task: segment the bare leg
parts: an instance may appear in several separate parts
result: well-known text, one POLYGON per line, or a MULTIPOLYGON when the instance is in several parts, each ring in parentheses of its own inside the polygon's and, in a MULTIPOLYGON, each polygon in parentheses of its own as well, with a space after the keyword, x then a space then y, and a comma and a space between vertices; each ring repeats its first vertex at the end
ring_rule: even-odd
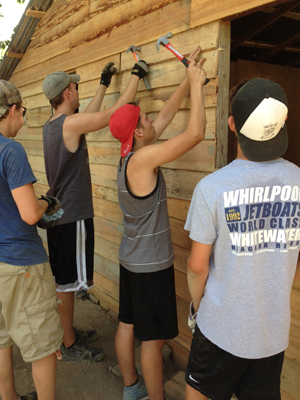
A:
POLYGON ((185 400, 209 400, 209 398, 205 396, 201 393, 190 386, 191 385, 186 384, 186 395, 185 400))
POLYGON ((58 299, 62 300, 63 304, 59 306, 59 312, 62 326, 64 331, 63 341, 64 347, 69 347, 73 345, 76 339, 74 334, 73 327, 74 304, 74 292, 57 292, 58 299))
POLYGON ((57 364, 56 357, 55 353, 42 359, 32 362, 32 373, 38 397, 38 400, 55 400, 56 373, 56 368, 57 364))
POLYGON ((134 384, 137 380, 137 376, 135 366, 134 338, 133 325, 120 322, 116 333, 115 344, 116 352, 124 383, 125 386, 130 386, 134 384))
POLYGON ((13 367, 12 350, 12 346, 7 347, 0 349, 0 394, 2 400, 17 400, 18 398, 14 383, 13 367))
POLYGON ((149 400, 164 400, 163 385, 163 371, 162 348, 165 340, 154 340, 150 341, 142 342, 141 361, 144 379, 146 384, 149 400))

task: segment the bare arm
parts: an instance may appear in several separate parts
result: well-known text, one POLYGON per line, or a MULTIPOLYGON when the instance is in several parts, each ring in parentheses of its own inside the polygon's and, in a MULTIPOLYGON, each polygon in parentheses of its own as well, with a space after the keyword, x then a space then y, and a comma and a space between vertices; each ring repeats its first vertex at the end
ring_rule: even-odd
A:
POLYGON ((43 200, 37 200, 34 191, 32 183, 28 183, 28 184, 12 190, 11 192, 20 213, 20 215, 23 221, 30 225, 36 224, 42 217, 46 210, 48 206, 47 201, 43 200))
MULTIPOLYGON (((171 122, 175 116, 184 98, 190 83, 187 74, 186 74, 185 78, 161 110, 153 123, 156 131, 156 136, 153 143, 159 138, 166 128, 171 122)), ((199 46, 190 54, 189 59, 190 61, 195 60, 199 54, 201 50, 199 46)))
POLYGON ((99 112, 101 107, 104 96, 106 92, 107 87, 104 85, 100 85, 93 99, 89 104, 84 112, 87 113, 92 113, 99 112))
POLYGON ((77 149, 79 143, 79 139, 82 134, 86 134, 90 132, 96 131, 105 127, 108 126, 111 115, 120 107, 129 102, 133 101, 136 95, 139 79, 137 75, 131 75, 129 82, 124 92, 118 100, 115 105, 106 110, 92 113, 81 113, 67 116, 64 122, 63 129, 64 141, 67 148, 71 151, 72 148, 77 149))
POLYGON ((181 134, 173 138, 162 143, 145 146, 136 151, 129 161, 127 173, 130 178, 131 188, 135 194, 144 192, 148 194, 149 176, 151 183, 153 180, 153 172, 157 167, 174 160, 184 154, 202 141, 205 137, 206 118, 205 113, 203 92, 203 88, 206 78, 205 72, 201 69, 201 65, 204 61, 203 59, 198 63, 192 61, 188 68, 188 74, 191 86, 191 109, 187 129, 181 134), (135 182, 137 182, 139 189, 134 189, 135 182), (146 187, 142 188, 143 182, 146 187))
POLYGON ((295 275, 294 280, 294 282, 299 281, 300 281, 300 255, 299 253, 297 264, 295 275))
POLYGON ((189 289, 192 299, 195 312, 198 310, 201 300, 204 294, 205 287, 209 272, 209 261, 212 245, 208 245, 193 241, 191 253, 188 259, 187 266, 187 277, 189 289))

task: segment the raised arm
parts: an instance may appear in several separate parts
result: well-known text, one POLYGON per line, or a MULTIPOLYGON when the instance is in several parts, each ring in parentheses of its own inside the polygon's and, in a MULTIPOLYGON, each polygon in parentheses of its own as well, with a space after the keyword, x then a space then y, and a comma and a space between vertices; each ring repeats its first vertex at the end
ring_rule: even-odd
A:
POLYGON ((191 107, 189 119, 186 131, 171 139, 159 144, 148 145, 141 148, 132 156, 128 165, 128 172, 132 171, 131 177, 135 180, 139 180, 146 173, 151 173, 158 167, 176 159, 191 149, 203 140, 205 136, 206 119, 205 114, 203 90, 203 86, 206 80, 206 75, 201 66, 206 59, 201 59, 198 63, 191 61, 188 70, 188 75, 191 87, 191 107))
POLYGON ((100 81, 100 86, 97 91, 95 96, 88 106, 84 112, 90 113, 99 112, 101 107, 104 96, 106 92, 106 90, 109 86, 111 82, 112 77, 115 73, 117 70, 114 66, 114 62, 110 62, 105 65, 105 66, 102 71, 100 81))
MULTIPOLYGON (((161 110, 153 123, 156 131, 156 136, 153 143, 159 138, 166 128, 171 122, 175 116, 185 96, 190 83, 189 81, 187 73, 182 82, 161 110)), ((197 56, 199 55, 201 50, 198 45, 197 48, 190 54, 189 59, 191 61, 195 61, 197 56)))
POLYGON ((202 298, 204 294, 205 287, 209 272, 209 261, 212 245, 203 244, 198 242, 193 241, 191 253, 188 259, 187 266, 187 278, 189 289, 192 299, 195 312, 197 312, 202 298))
POLYGON ((114 106, 102 111, 93 113, 81 113, 67 116, 63 125, 64 139, 65 141, 70 139, 75 141, 79 140, 80 135, 99 130, 109 125, 109 120, 114 111, 123 105, 134 100, 136 95, 139 79, 139 77, 135 75, 131 75, 129 82, 125 90, 114 106))

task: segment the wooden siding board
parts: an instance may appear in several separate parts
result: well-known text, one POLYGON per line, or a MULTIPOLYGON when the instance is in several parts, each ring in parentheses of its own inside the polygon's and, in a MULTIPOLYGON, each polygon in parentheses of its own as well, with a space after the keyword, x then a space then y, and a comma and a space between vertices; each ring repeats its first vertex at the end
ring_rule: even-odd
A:
POLYGON ((219 61, 219 90, 218 94, 217 123, 217 137, 216 160, 215 162, 216 168, 221 168, 227 164, 228 142, 228 108, 230 65, 230 23, 220 23, 219 50, 220 54, 219 61))
POLYGON ((224 18, 232 15, 239 14, 242 12, 266 4, 273 2, 269 0, 238 0, 240 1, 232 0, 191 0, 191 28, 224 18))

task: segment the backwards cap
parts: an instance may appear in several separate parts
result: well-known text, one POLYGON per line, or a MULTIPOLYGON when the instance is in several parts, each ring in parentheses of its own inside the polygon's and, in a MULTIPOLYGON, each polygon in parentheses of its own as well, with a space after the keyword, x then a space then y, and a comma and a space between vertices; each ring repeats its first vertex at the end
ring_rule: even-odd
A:
POLYGON ((77 74, 71 74, 71 75, 65 72, 61 71, 58 71, 51 74, 46 77, 43 83, 43 91, 48 100, 51 100, 58 96, 63 90, 67 88, 70 82, 77 83, 80 81, 80 76, 77 74))
POLYGON ((232 112, 237 134, 239 144, 244 154, 249 160, 262 162, 273 160, 283 155, 287 148, 288 142, 287 131, 285 121, 288 111, 288 104, 286 94, 279 84, 262 78, 256 78, 249 81, 239 89, 232 102, 232 112))
POLYGON ((18 89, 10 82, 4 80, 0 80, 0 117, 2 117, 10 106, 14 104, 21 103, 22 103, 22 97, 18 89))
POLYGON ((109 126, 112 135, 122 143, 121 148, 121 156, 124 157, 131 151, 133 142, 133 135, 139 119, 140 111, 140 107, 135 105, 130 104, 126 104, 115 111, 112 115, 110 119, 109 126))

